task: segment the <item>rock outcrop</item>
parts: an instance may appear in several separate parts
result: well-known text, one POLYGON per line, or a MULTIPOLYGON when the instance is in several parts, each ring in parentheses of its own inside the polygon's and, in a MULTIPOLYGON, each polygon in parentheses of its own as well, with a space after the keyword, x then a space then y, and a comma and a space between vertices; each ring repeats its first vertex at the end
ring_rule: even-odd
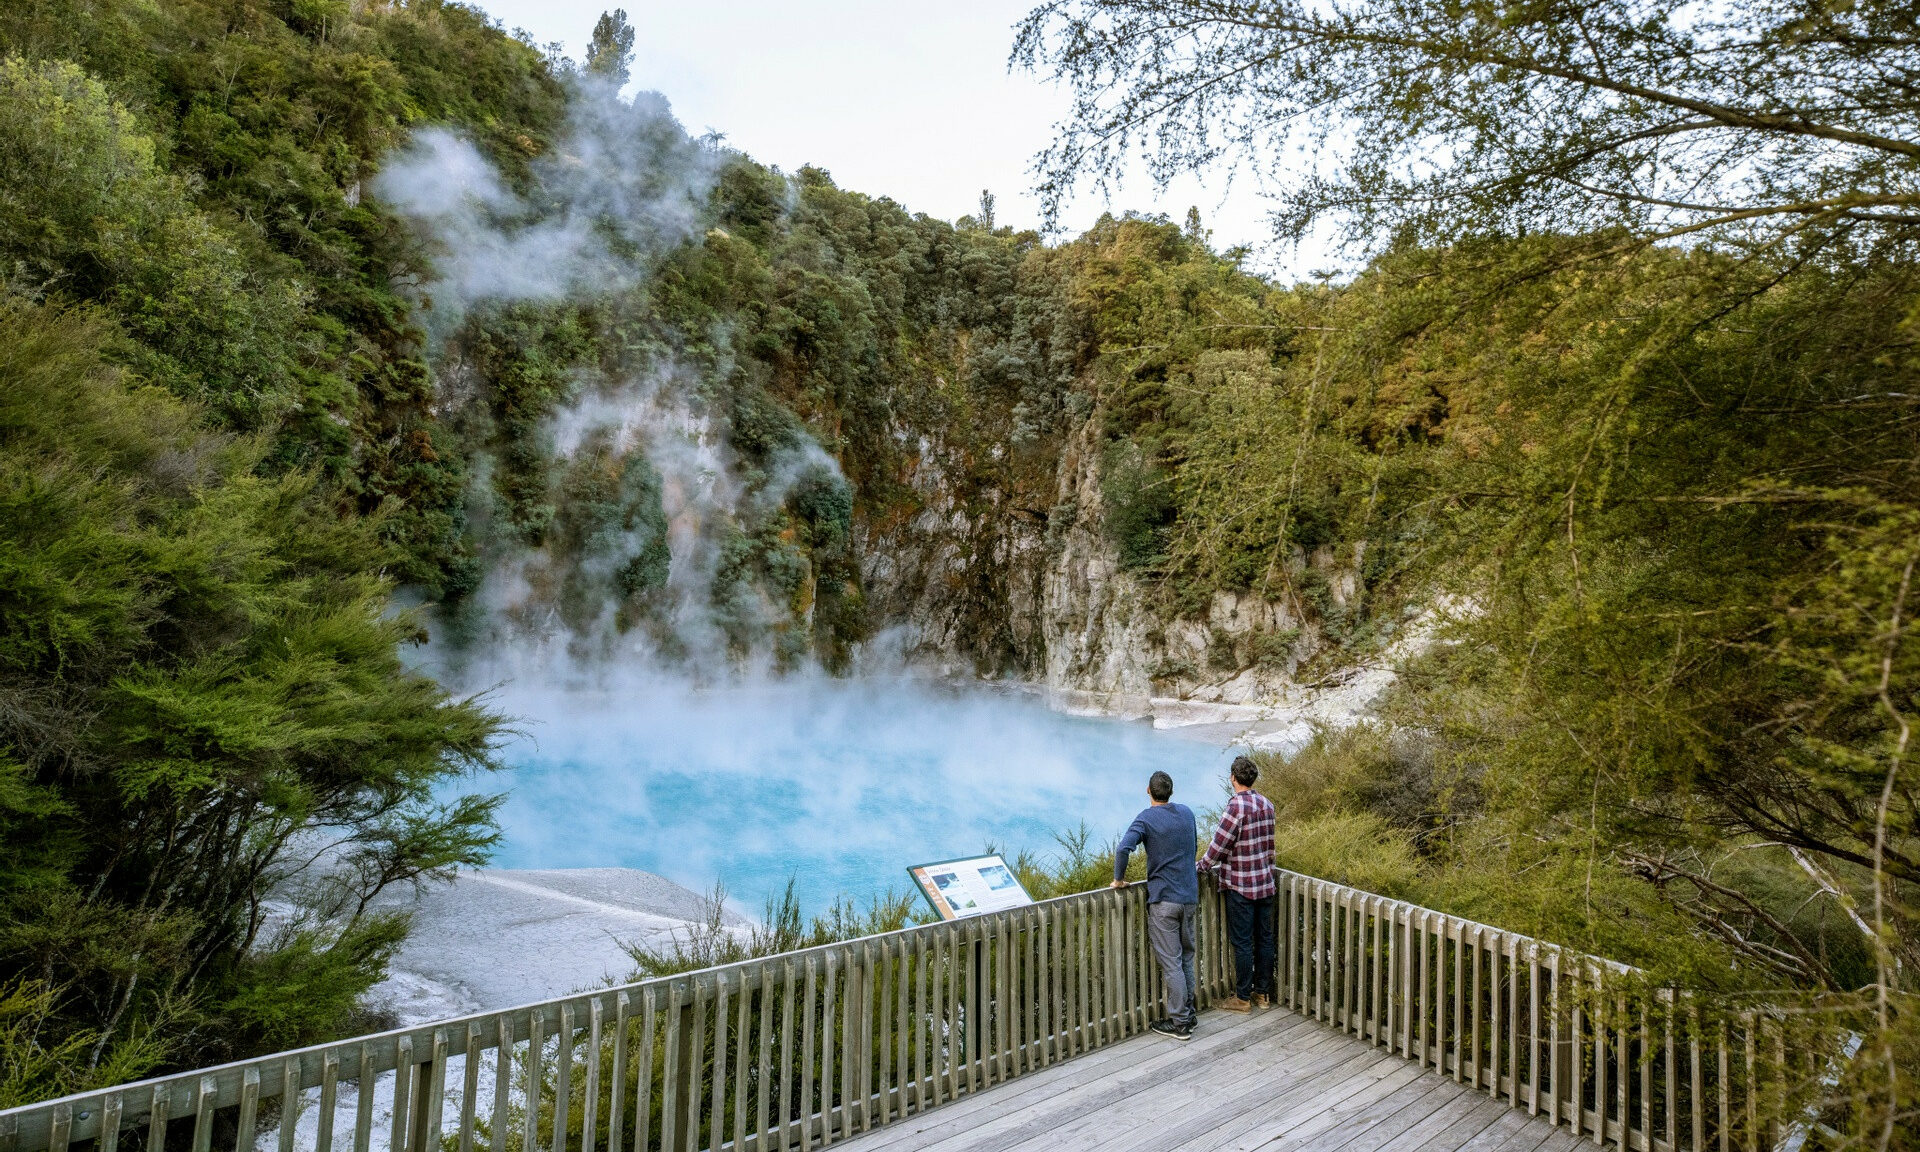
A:
MULTIPOLYGON (((862 541, 867 595, 884 630, 878 648, 946 675, 1015 679, 1045 690, 1054 706, 1067 711, 1145 719, 1166 725, 1255 722, 1302 693, 1296 673, 1326 642, 1313 611, 1289 591, 1214 591, 1203 613, 1171 618, 1123 564, 1109 534, 1100 463, 1100 414, 1096 412, 1059 441, 1050 494, 1001 482, 1012 470, 975 469, 923 440, 910 482, 919 499, 918 513, 894 525, 866 525, 862 541)), ((1344 557, 1331 547, 1290 557, 1291 571, 1314 572, 1340 610, 1358 607, 1360 547, 1344 557)))

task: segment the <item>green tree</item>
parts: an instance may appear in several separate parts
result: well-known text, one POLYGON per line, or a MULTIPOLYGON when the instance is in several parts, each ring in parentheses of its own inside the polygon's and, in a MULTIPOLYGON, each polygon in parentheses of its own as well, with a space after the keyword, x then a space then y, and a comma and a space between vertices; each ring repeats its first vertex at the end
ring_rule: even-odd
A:
POLYGON ((1707 7, 1662 0, 1520 5, 1381 0, 1337 7, 1283 0, 1056 0, 1024 22, 1015 56, 1071 84, 1076 104, 1042 163, 1056 203, 1080 180, 1109 181, 1143 148, 1160 179, 1213 162, 1257 165, 1280 192, 1279 232, 1298 238, 1324 222, 1378 258, 1351 286, 1295 298, 1318 333, 1275 365, 1215 363, 1186 447, 1174 552, 1203 571, 1227 574, 1263 544, 1276 555, 1305 518, 1456 609, 1450 640, 1409 671, 1398 718, 1433 740, 1442 777, 1412 831, 1454 881, 1438 889, 1464 908, 1600 950, 1634 954, 1690 982, 1786 983, 1830 990, 1872 1040, 1846 1069, 1858 1137, 1881 1149, 1909 1136, 1920 1023, 1912 974, 1920 960, 1920 808, 1910 745, 1920 677, 1912 620, 1920 490, 1913 486, 1915 239, 1920 237, 1920 141, 1914 135, 1920 30, 1910 5, 1773 2, 1707 7))
POLYGON ((425 266, 412 241, 362 189, 384 153, 420 121, 459 125, 518 179, 563 111, 564 89, 540 53, 496 30, 482 12, 456 4, 290 6, 265 0, 20 0, 0 7, 0 56, 11 56, 9 187, 23 194, 10 221, 26 231, 0 237, 0 276, 19 287, 107 305, 139 339, 122 350, 148 379, 204 400, 230 426, 270 429, 276 440, 269 467, 317 467, 343 512, 388 511, 381 521, 397 575, 437 593, 470 586, 476 569, 463 529, 464 450, 438 418, 412 302, 399 286, 425 266), (96 178, 138 160, 146 147, 154 153, 147 176, 102 184, 96 178), (104 230, 76 212, 96 207, 104 230))
POLYGON ((1141 151, 1160 181, 1195 166, 1226 160, 1255 167, 1280 196, 1279 230, 1297 238, 1327 217, 1368 246, 1389 234, 1423 242, 1481 232, 1586 231, 1610 225, 1630 226, 1643 239, 1713 231, 1725 239, 1910 241, 1920 227, 1920 140, 1914 133, 1920 26, 1910 5, 1883 0, 1838 4, 1785 0, 1705 7, 1674 0, 1565 0, 1523 4, 1484 0, 1369 0, 1335 7, 1295 0, 1050 0, 1022 21, 1014 56, 1072 86, 1074 106, 1041 163, 1048 202, 1057 206, 1082 178, 1108 183, 1141 151))
POLYGON ((192 203, 185 182, 158 166, 155 142, 102 84, 71 63, 38 64, 13 56, 0 58, 0 163, 9 174, 0 191, 0 254, 17 288, 109 301, 141 341, 128 346, 149 378, 214 407, 226 422, 241 429, 269 426, 290 407, 300 351, 298 335, 309 293, 286 273, 285 263, 255 250, 192 203))
POLYGON ((612 87, 617 89, 625 86, 629 79, 636 33, 629 23, 624 9, 616 9, 611 12, 603 12, 593 28, 584 68, 588 74, 606 79, 612 87))
POLYGON ((1404 760, 1353 751, 1344 801, 1302 816, 1305 840, 1356 810, 1387 819, 1423 849, 1432 897, 1462 913, 1651 966, 1668 978, 1707 987, 1800 986, 1828 991, 1880 1038, 1849 1073, 1880 1102, 1862 1117, 1879 1126, 1902 1097, 1887 1068, 1910 1057, 1920 837, 1904 738, 1920 683, 1920 655, 1909 629, 1913 532, 1910 306, 1920 282, 1912 268, 1800 267, 1705 252, 1645 251, 1600 269, 1580 259, 1584 238, 1541 238, 1391 254, 1348 287, 1294 294, 1295 316, 1318 329, 1302 351, 1276 364, 1215 354, 1200 361, 1204 404, 1184 435, 1174 555, 1210 580, 1289 579, 1270 565, 1310 522, 1316 538, 1365 551, 1367 588, 1443 608, 1446 641, 1412 663, 1387 715, 1425 754, 1404 760))
POLYGON ((264 441, 209 432, 203 410, 113 369, 107 353, 125 340, 97 316, 33 306, 0 299, 0 735, 0 988, 21 1001, 53 1057, 30 1076, 10 1066, 0 1079, 17 1098, 140 1071, 143 1064, 198 1062, 304 1042, 346 1026, 404 930, 404 921, 368 912, 368 899, 385 886, 430 878, 483 860, 494 838, 490 798, 441 798, 460 773, 490 767, 498 719, 407 668, 398 653, 417 625, 388 611, 375 525, 338 516, 310 473, 260 478, 264 441), (298 899, 305 911, 289 921, 268 916, 268 894, 298 899), (309 875, 316 853, 331 863, 309 875))

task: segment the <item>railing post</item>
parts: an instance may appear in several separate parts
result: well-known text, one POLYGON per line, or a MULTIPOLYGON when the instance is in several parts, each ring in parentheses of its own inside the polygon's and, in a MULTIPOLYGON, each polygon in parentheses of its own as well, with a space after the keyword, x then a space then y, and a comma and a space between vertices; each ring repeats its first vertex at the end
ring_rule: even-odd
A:
MULTIPOLYGON (((396 1041, 396 1054, 394 1068, 393 1107, 390 1134, 390 1146, 393 1152, 409 1152, 409 1128, 410 1105, 415 1101, 412 1083, 416 1069, 413 1057, 411 1036, 401 1036, 396 1041)), ((206 1152, 197 1147, 194 1152, 206 1152)))
MULTIPOLYGON (((707 989, 698 974, 693 979, 693 995, 688 996, 683 1020, 689 1043, 681 1049, 685 1051, 685 1068, 682 1073, 687 1113, 685 1117, 685 1136, 680 1145, 687 1152, 694 1152, 701 1144, 701 1120, 706 1111, 701 1106, 701 1090, 705 1086, 707 1066, 707 989)), ((567 1152, 562 1148, 555 1148, 555 1152, 567 1152)))
MULTIPOLYGON (((716 974, 714 1008, 713 1081, 708 1122, 710 1146, 717 1149, 725 1140, 725 1101, 727 1092, 728 1070, 727 1026, 730 997, 730 974, 724 971, 716 974)), ((583 1140, 581 1152, 592 1152, 592 1143, 583 1140)))
POLYGON ((661 1119, 662 1152, 678 1152, 683 1142, 679 1139, 683 1123, 684 1101, 692 1089, 682 1055, 683 1044, 691 1030, 691 1008, 685 1001, 685 990, 683 981, 675 980, 669 986, 667 1010, 664 1019, 665 1033, 663 1059, 663 1099, 661 1119))
MULTIPOLYGON (((559 1026, 556 1035, 556 1073, 552 1128, 550 1146, 552 1152, 567 1152, 567 1136, 571 1116, 573 1056, 575 1044, 575 1023, 573 1005, 562 1001, 559 1007, 559 1026)), ((408 1152, 437 1152, 421 1144, 411 1148, 408 1152)))
POLYGON ((987 937, 976 922, 965 944, 970 956, 965 1015, 969 1090, 977 1090, 989 1074, 985 1057, 987 1032, 987 1012, 983 1011, 985 976, 989 945, 987 937))
MULTIPOLYGON (((611 1076, 609 1116, 607 1134, 609 1152, 620 1152, 624 1130, 625 1085, 630 1053, 631 998, 626 990, 616 993, 614 1024, 614 1048, 611 1076)), ((468 1082, 473 1083, 473 1075, 470 1069, 468 1082)), ((471 1152, 464 1145, 460 1152, 471 1152)), ((641 1088, 642 1100, 646 1089, 641 1088)))
POLYGON ((435 1031, 428 1057, 415 1063, 407 1079, 410 1086, 410 1099, 407 1111, 411 1124, 406 1152, 438 1152, 440 1125, 440 1109, 447 1043, 444 1031, 435 1031))
POLYGON ((779 1148, 785 1150, 791 1143, 790 1136, 794 1113, 794 1050, 797 973, 793 962, 789 959, 782 964, 783 985, 780 1019, 780 1062, 781 1078, 779 1094, 779 1148))

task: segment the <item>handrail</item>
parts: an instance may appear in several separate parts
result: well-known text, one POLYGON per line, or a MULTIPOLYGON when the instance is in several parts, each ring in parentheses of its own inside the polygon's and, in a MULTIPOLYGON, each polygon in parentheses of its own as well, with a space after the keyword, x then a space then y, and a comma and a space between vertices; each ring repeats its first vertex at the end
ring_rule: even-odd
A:
MULTIPOLYGON (((1061 897, 1012 910, 928 925, 250 1059, 0 1111, 0 1152, 61 1152, 90 1140, 98 1152, 118 1152, 122 1142, 153 1152, 185 1139, 192 1152, 251 1152, 262 1129, 276 1131, 278 1152, 295 1152, 297 1127, 308 1119, 312 1152, 441 1152, 443 1130, 450 1126, 459 1152, 540 1152, 795 1148, 824 1144, 1135 1034, 1153 1018, 1163 987, 1145 943, 1145 888, 1138 886, 1061 897)), ((1202 1003, 1220 994, 1230 980, 1221 905, 1209 886, 1204 898, 1198 967, 1202 1003)))
MULTIPOLYGON (((955 922, 931 924, 222 1065, 0 1111, 0 1152, 64 1152, 85 1141, 97 1152, 161 1152, 184 1141, 191 1152, 254 1152, 265 1130, 279 1152, 759 1152, 820 1147, 1139 1033, 1157 1013, 1164 986, 1146 943, 1144 886, 1069 896, 955 922)), ((1605 1146, 1648 1152, 1768 1149, 1805 1111, 1806 1098, 1787 1051, 1810 1067, 1836 1052, 1845 1034, 1767 1007, 1730 1011, 1689 993, 1653 987, 1641 970, 1388 897, 1280 869, 1275 1001, 1605 1146)), ((1199 919, 1198 996, 1203 1007, 1232 988, 1223 901, 1207 882, 1199 919)))
POLYGON ((1647 1152, 1771 1149, 1804 1114, 1817 1088, 1798 1067, 1825 1067, 1846 1042, 1847 1031, 1833 1021, 1790 1014, 1782 1005, 1734 1007, 1692 993, 1654 986, 1643 970, 1419 906, 1285 870, 1280 871, 1280 1003, 1592 1140, 1597 1145, 1647 1152))

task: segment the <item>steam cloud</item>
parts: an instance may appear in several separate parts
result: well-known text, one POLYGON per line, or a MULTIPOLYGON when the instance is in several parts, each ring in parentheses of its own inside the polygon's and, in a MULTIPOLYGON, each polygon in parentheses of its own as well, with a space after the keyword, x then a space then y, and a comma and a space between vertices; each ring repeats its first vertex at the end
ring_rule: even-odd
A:
POLYGON ((374 180, 373 192, 421 231, 434 249, 436 274, 430 291, 436 312, 457 318, 466 307, 485 301, 554 300, 616 291, 640 283, 658 254, 693 235, 722 158, 714 148, 689 138, 658 93, 643 92, 628 104, 604 85, 586 81, 571 104, 569 122, 555 149, 532 163, 532 196, 520 196, 470 141, 440 128, 424 130, 374 180))
MULTIPOLYGON (((494 541, 483 584, 466 611, 461 649, 436 651, 444 675, 463 682, 512 680, 601 687, 672 662, 675 674, 712 679, 757 671, 737 667, 714 617, 713 590, 726 540, 743 516, 773 512, 801 480, 813 474, 841 475, 837 462, 807 437, 777 456, 767 474, 744 479, 719 421, 705 408, 697 372, 666 359, 618 376, 581 375, 577 397, 552 415, 541 430, 553 477, 593 468, 617 476, 628 501, 656 501, 665 519, 629 516, 597 526, 568 552, 494 541), (659 547, 663 535, 669 560, 665 585, 649 590, 646 628, 620 616, 622 570, 659 547)), ((663 255, 695 236, 724 156, 714 145, 689 138, 657 92, 622 101, 608 84, 589 78, 579 81, 569 120, 553 151, 533 162, 526 192, 519 192, 471 142, 441 128, 422 132, 374 181, 374 192, 419 230, 434 258, 434 278, 422 288, 441 350, 466 317, 491 305, 608 297, 644 286, 663 255)), ((732 621, 769 629, 787 622, 787 608, 762 591, 738 590, 727 607, 732 621)), ((472 500, 481 524, 492 514, 486 460, 472 500)), ((568 500, 556 492, 550 501, 564 517, 568 500)))
POLYGON ((805 907, 820 911, 837 896, 866 897, 906 886, 906 865, 974 854, 993 844, 1009 853, 1057 854, 1056 835, 1086 823, 1095 851, 1118 836, 1146 801, 1146 778, 1157 769, 1173 775, 1179 799, 1201 813, 1221 803, 1227 751, 1135 725, 1070 718, 1051 712, 1037 699, 995 692, 951 692, 923 683, 796 674, 781 681, 696 692, 664 683, 636 691, 543 693, 532 687, 509 690, 506 703, 529 714, 566 719, 540 726, 509 753, 522 768, 500 818, 508 839, 499 862, 508 867, 567 867, 618 864, 663 874, 698 890, 722 879, 741 911, 752 915, 793 876, 805 907))

